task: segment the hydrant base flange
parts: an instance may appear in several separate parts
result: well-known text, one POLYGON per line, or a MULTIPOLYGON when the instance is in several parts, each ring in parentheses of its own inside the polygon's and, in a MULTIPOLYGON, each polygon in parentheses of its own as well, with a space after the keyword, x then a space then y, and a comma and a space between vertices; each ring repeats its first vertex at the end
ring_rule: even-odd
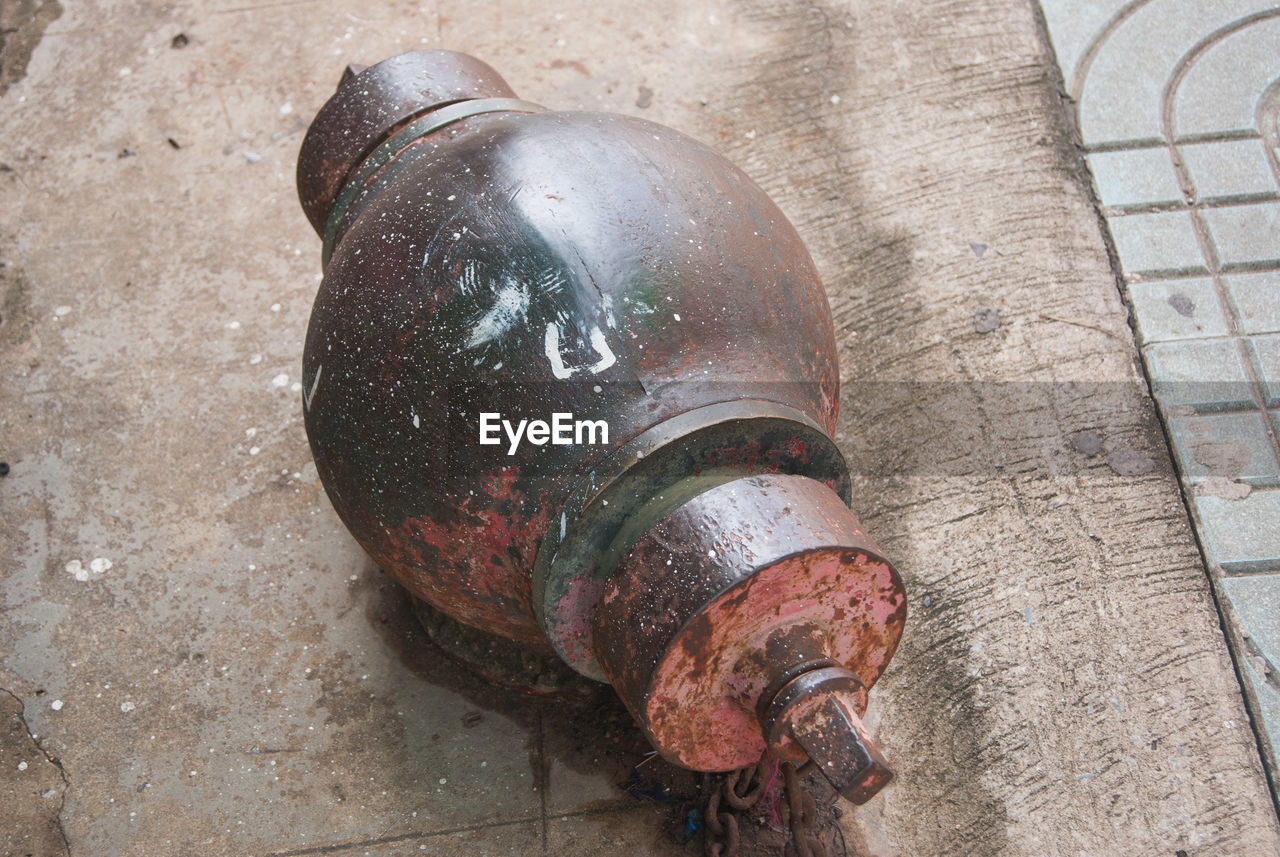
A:
POLYGON ((540 547, 533 571, 533 605, 553 647, 568 663, 584 675, 602 681, 609 680, 596 659, 592 621, 598 602, 617 564, 648 529, 681 504, 718 485, 754 474, 778 473, 808 476, 820 481, 848 503, 850 485, 843 456, 822 429, 800 411, 774 402, 749 399, 697 408, 651 428, 618 449, 598 467, 581 479, 560 512, 564 530, 551 526, 540 547))

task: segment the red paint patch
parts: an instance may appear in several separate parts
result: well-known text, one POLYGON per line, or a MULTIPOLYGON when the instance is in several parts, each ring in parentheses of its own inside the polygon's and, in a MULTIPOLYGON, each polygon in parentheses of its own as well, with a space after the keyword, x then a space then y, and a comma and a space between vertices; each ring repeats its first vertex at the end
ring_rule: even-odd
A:
POLYGON ((539 542, 546 529, 548 516, 544 506, 531 519, 525 519, 525 497, 513 487, 519 472, 514 468, 507 468, 482 476, 480 492, 442 506, 457 508, 460 518, 447 526, 428 518, 407 517, 397 532, 390 533, 387 554, 375 557, 386 571, 409 590, 460 621, 523 642, 545 646, 545 639, 535 620, 530 603, 531 571, 539 542))

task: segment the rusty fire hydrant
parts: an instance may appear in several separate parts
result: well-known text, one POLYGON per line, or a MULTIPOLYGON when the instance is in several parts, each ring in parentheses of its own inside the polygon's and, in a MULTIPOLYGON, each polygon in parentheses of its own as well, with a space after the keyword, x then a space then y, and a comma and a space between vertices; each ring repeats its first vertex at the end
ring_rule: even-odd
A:
POLYGON ((338 514, 370 555, 413 594, 459 620, 536 649, 553 650, 581 674, 612 683, 658 751, 673 763, 700 771, 724 771, 751 765, 766 749, 787 762, 813 760, 847 799, 864 802, 893 776, 861 725, 867 694, 896 649, 906 615, 901 579, 851 513, 848 469, 832 438, 838 407, 838 371, 831 313, 811 259, 785 216, 747 176, 701 144, 661 126, 618 115, 551 111, 521 100, 492 68, 464 54, 420 50, 347 73, 306 134, 297 170, 300 199, 323 244, 325 272, 310 322, 302 368, 305 422, 319 474, 338 514))

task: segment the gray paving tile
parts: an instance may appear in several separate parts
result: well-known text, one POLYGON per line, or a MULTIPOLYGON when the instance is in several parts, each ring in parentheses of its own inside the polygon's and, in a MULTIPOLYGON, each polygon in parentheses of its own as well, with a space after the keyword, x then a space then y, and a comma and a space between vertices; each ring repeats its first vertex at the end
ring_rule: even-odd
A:
POLYGON ((1254 701, 1261 722, 1260 726, 1269 747, 1264 747, 1264 753, 1269 753, 1268 765, 1273 771, 1277 769, 1278 763, 1276 756, 1277 750, 1280 746, 1280 694, 1254 668, 1248 659, 1242 659, 1244 663, 1243 675, 1250 695, 1254 701))
POLYGON ((1148 346, 1143 350, 1153 378, 1154 393, 1166 410, 1178 406, 1191 406, 1201 411, 1218 411, 1249 408, 1253 403, 1252 394, 1238 348, 1231 339, 1195 340, 1159 343, 1148 346))
POLYGON ((1192 339, 1227 335, 1229 330, 1210 278, 1191 279, 1130 284, 1130 294, 1135 310, 1140 335, 1144 343, 1184 339, 1192 339))
POLYGON ((1124 271, 1128 274, 1146 270, 1174 269, 1202 266, 1204 262, 1196 237, 1191 216, 1187 211, 1141 214, 1108 217, 1108 222, 1124 271))
POLYGON ((1088 156, 1088 162, 1095 179, 1101 203, 1107 206, 1182 200, 1182 197, 1168 148, 1160 148, 1094 153, 1088 156))
POLYGON ((1175 39, 1166 32, 1165 45, 1156 44, 1141 32, 1145 28, 1144 13, 1139 13, 1110 35, 1092 63, 1079 96, 1080 127, 1085 143, 1158 137, 1161 129, 1158 105, 1162 82, 1167 76, 1165 69, 1172 65, 1175 39))
MULTIPOLYGON (((1180 84, 1174 100, 1176 130, 1178 134, 1205 133, 1254 128, 1257 98, 1275 77, 1277 70, 1277 47, 1280 43, 1280 19, 1258 20, 1224 37, 1193 61, 1180 84)), ((1234 3, 1216 0, 1210 3, 1186 3, 1182 17, 1212 19, 1215 11, 1234 4, 1236 17, 1274 5, 1270 0, 1254 0, 1234 3)), ((1197 36, 1207 35, 1216 28, 1206 21, 1197 36)))
POLYGON ((1259 193, 1275 193, 1277 189, 1275 177, 1266 158, 1261 140, 1234 140, 1180 146, 1180 151, 1196 189, 1199 199, 1259 193))
POLYGON ((1185 476, 1193 482, 1198 482, 1209 476, 1217 476, 1233 480, 1247 481, 1256 486, 1280 485, 1280 465, 1267 433, 1263 415, 1259 413, 1236 413, 1174 418, 1170 420, 1170 432, 1185 476))
POLYGON ((1069 80, 1077 63, 1089 44, 1114 13, 1126 4, 1127 0, 1093 0, 1087 3, 1080 3, 1075 0, 1045 0, 1041 4, 1056 55, 1065 78, 1069 80))
POLYGON ((1280 332, 1280 271, 1248 274, 1236 274, 1225 278, 1226 287, 1236 307, 1241 332, 1252 334, 1280 332))
POLYGON ((1232 263, 1280 259, 1280 203, 1266 203, 1205 210, 1203 214, 1219 253, 1220 260, 1224 265, 1232 263))
POLYGON ((1208 496, 1195 497, 1195 504, 1202 522, 1205 547, 1211 564, 1218 565, 1229 572, 1280 569, 1280 490, 1266 489, 1255 491, 1243 499, 1232 500, 1208 496))
POLYGON ((1265 657, 1274 664, 1280 665, 1280 574, 1265 574, 1254 576, 1222 579, 1222 586, 1244 628, 1265 657))
POLYGON ((1280 334, 1251 337, 1250 342, 1268 408, 1280 407, 1280 334))
MULTIPOLYGON (((1266 0, 1215 0, 1211 3, 1173 2, 1130 3, 1134 13, 1105 38, 1090 70, 1082 92, 1078 94, 1082 133, 1086 143, 1160 136, 1163 90, 1179 62, 1203 36, 1269 4, 1266 0)), ((1221 80, 1233 80, 1231 76, 1212 75, 1220 84, 1217 92, 1211 88, 1197 89, 1188 98, 1185 80, 1179 91, 1178 133, 1184 133, 1199 113, 1210 123, 1240 111, 1228 112, 1213 100, 1223 100, 1221 80)), ((1069 14, 1091 14, 1094 4, 1068 0, 1045 0, 1044 6, 1066 7, 1050 20, 1069 14)), ((1236 39, 1223 43, 1229 52, 1236 39)))

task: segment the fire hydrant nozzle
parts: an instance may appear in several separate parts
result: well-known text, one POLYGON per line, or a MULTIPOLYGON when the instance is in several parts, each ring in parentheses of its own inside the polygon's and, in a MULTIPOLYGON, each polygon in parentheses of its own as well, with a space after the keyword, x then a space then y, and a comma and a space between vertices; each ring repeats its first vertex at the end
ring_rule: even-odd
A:
POLYGON ((710 489, 681 505, 642 535, 611 576, 597 607, 592 638, 598 661, 660 753, 675 763, 701 770, 730 770, 751 764, 766 748, 779 758, 799 764, 811 758, 844 795, 867 799, 892 776, 858 719, 866 707, 867 691, 893 651, 905 612, 900 580, 841 500, 828 487, 809 477, 774 474, 741 478, 710 489))

